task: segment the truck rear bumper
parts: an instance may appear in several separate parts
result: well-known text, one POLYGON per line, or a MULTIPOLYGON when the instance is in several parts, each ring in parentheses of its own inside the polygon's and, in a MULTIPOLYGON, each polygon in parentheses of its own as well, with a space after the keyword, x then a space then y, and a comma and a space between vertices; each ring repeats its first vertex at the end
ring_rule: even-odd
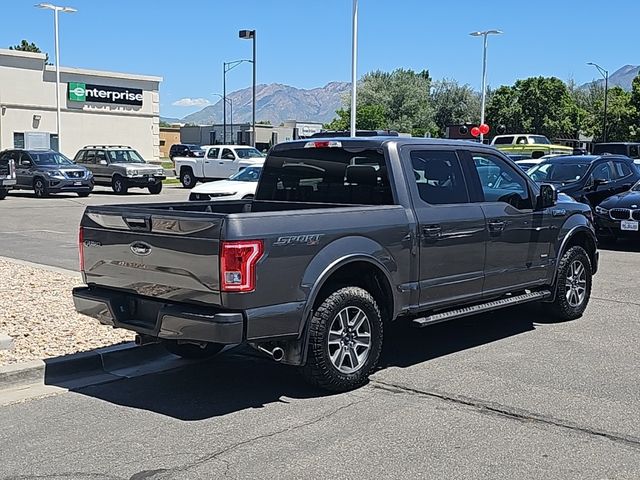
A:
POLYGON ((235 344, 242 343, 244 339, 244 322, 242 313, 222 311, 183 304, 177 305, 156 300, 106 289, 90 287, 78 287, 73 290, 75 308, 80 313, 98 319, 102 324, 109 325, 164 339, 205 341, 223 344, 235 344))

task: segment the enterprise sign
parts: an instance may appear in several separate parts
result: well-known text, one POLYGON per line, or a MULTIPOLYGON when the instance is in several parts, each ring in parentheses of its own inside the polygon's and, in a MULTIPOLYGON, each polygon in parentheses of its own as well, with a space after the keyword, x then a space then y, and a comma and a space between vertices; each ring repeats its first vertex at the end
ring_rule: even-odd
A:
POLYGON ((142 89, 126 88, 111 86, 94 85, 76 82, 68 82, 68 100, 78 102, 89 102, 113 104, 138 106, 142 106, 143 102, 143 93, 142 89))

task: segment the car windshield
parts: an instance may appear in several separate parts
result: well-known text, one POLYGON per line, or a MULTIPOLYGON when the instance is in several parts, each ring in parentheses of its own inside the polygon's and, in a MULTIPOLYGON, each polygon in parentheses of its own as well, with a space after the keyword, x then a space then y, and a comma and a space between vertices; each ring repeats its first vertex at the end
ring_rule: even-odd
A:
POLYGON ((263 167, 247 167, 235 174, 228 179, 234 181, 251 182, 258 182, 262 168, 263 167))
POLYGON ((57 152, 38 152, 30 151, 29 154, 33 160, 36 165, 71 165, 74 163, 72 161, 63 155, 57 152))
POLYGON ((578 163, 554 162, 552 163, 543 163, 531 168, 527 173, 533 180, 539 183, 546 182, 566 184, 576 182, 582 179, 587 173, 591 164, 582 162, 578 163))
POLYGON ((135 150, 109 150, 108 152, 111 163, 146 163, 135 150))
POLYGON ((196 145, 187 145, 187 146, 191 151, 196 152, 200 152, 204 150, 200 147, 201 146, 196 145))
POLYGON ((235 150, 238 157, 242 159, 251 158, 261 158, 266 156, 266 155, 254 148, 240 148, 235 150))
POLYGON ((544 136, 538 135, 533 135, 528 137, 531 143, 538 144, 548 144, 552 143, 544 136))

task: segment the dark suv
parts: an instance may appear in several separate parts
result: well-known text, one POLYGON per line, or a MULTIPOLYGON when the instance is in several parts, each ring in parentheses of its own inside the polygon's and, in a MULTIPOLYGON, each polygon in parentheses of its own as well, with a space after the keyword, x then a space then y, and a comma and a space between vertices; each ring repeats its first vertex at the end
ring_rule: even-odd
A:
POLYGON ((614 155, 582 155, 578 156, 560 156, 551 158, 530 169, 527 173, 534 180, 539 183, 552 183, 558 191, 566 194, 581 202, 589 205, 593 208, 610 196, 629 190, 640 178, 640 174, 629 157, 614 155))
POLYGON ((204 151, 201 146, 196 145, 192 144, 173 144, 170 148, 169 156, 172 161, 174 157, 204 157, 204 151))
POLYGON ((94 186, 92 173, 84 167, 76 164, 60 153, 52 150, 31 150, 13 149, 4 151, 0 155, 1 160, 13 160, 16 168, 16 189, 32 189, 37 197, 45 197, 53 193, 74 192, 83 197, 89 196, 94 186))
POLYGON ((147 188, 151 194, 159 194, 162 189, 162 182, 166 177, 161 166, 147 163, 137 151, 128 146, 116 145, 89 145, 80 150, 75 156, 74 161, 85 166, 93 172, 94 180, 97 185, 111 186, 114 192, 118 194, 126 194, 130 187, 147 188))

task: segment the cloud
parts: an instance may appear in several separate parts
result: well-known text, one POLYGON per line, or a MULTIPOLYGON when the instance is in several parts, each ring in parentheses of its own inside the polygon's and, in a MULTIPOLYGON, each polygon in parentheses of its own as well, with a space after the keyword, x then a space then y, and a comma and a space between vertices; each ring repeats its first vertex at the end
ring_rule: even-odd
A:
POLYGON ((185 107, 192 107, 197 106, 201 107, 209 105, 210 101, 204 98, 192 98, 186 97, 178 100, 172 103, 172 106, 185 107))

